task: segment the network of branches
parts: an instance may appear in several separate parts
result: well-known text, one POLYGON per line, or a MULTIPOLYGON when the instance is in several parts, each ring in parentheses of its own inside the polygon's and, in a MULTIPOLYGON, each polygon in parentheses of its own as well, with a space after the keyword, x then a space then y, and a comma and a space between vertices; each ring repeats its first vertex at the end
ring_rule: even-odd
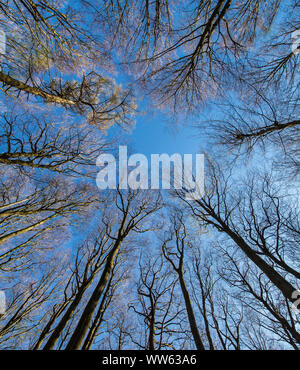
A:
POLYGON ((6 306, 0 313, 0 349, 61 350, 88 349, 191 350, 249 350, 300 349, 300 226, 299 211, 300 135, 299 102, 300 8, 298 0, 183 0, 77 0, 73 1, 45 0, 0 0, 0 291, 5 292, 6 306), (193 117, 195 131, 205 136, 205 192, 200 199, 185 199, 185 189, 164 191, 136 189, 99 191, 96 185, 96 160, 100 154, 115 151, 122 142, 122 134, 134 126, 142 108, 146 114, 158 111, 166 117, 193 117))

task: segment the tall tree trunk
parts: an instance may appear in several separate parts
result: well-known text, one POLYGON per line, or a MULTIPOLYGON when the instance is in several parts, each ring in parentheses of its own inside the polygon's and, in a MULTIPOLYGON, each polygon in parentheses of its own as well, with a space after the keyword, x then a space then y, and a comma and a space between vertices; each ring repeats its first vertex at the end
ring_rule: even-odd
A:
POLYGON ((197 274, 201 290, 202 300, 203 319, 204 319, 206 334, 209 344, 210 350, 214 350, 214 346, 210 330, 208 316, 207 318, 206 300, 204 288, 201 278, 200 274, 198 271, 197 274))
POLYGON ((46 325, 42 331, 38 339, 38 340, 32 349, 35 350, 41 349, 40 348, 43 343, 45 338, 50 331, 51 327, 57 318, 64 310, 68 304, 70 302, 64 302, 61 306, 57 312, 53 313, 50 318, 46 325))
POLYGON ((189 293, 188 293, 184 279, 182 270, 181 269, 176 272, 178 272, 180 285, 183 295, 187 312, 190 327, 193 337, 197 350, 205 350, 205 348, 201 339, 196 322, 195 317, 190 298, 189 293))
POLYGON ((67 324, 70 319, 76 308, 80 302, 85 291, 88 287, 90 284, 92 280, 86 285, 86 286, 82 287, 73 300, 68 309, 55 329, 48 340, 43 349, 44 350, 48 350, 53 349, 56 343, 67 324))
POLYGON ((118 252, 121 245, 121 240, 120 238, 116 241, 115 245, 109 254, 102 274, 100 279, 89 300, 73 333, 67 346, 66 345, 66 350, 71 350, 80 349, 83 340, 89 328, 90 323, 92 319, 93 314, 97 307, 100 298, 106 286, 113 268, 114 259, 118 252))
POLYGON ((244 241, 244 239, 231 230, 228 226, 223 223, 223 227, 225 232, 229 235, 253 263, 262 270, 265 274, 272 282, 282 293, 288 300, 293 302, 292 295, 296 288, 294 287, 287 281, 272 267, 253 251, 251 247, 244 241))
MULTIPOLYGON (((271 266, 252 249, 246 242, 242 237, 232 230, 224 220, 216 214, 210 205, 201 201, 199 203, 208 214, 220 225, 219 228, 229 236, 240 248, 253 263, 259 268, 282 293, 289 301, 294 302, 292 295, 297 289, 294 287, 286 280, 271 266)), ((216 226, 216 224, 211 221, 212 224, 216 226)), ((207 218, 208 223, 210 218, 207 218)))
POLYGON ((96 315, 93 321, 93 323, 87 335, 83 345, 81 349, 84 350, 89 350, 91 347, 95 339, 97 332, 99 329, 103 320, 103 316, 105 311, 104 307, 107 297, 111 284, 112 278, 111 278, 104 293, 102 298, 96 315))
POLYGON ((150 294, 151 310, 149 324, 149 333, 148 342, 149 350, 155 350, 155 322, 156 308, 156 304, 153 299, 152 295, 150 294))

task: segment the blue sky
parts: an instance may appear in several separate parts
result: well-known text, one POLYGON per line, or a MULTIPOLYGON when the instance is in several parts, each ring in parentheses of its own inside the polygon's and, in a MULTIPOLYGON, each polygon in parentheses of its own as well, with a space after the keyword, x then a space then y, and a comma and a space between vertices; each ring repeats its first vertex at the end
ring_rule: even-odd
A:
MULTIPOLYGON (((165 153, 169 154, 178 153, 182 155, 185 154, 193 154, 200 153, 204 143, 204 138, 199 134, 199 130, 192 127, 192 122, 187 122, 187 118, 181 118, 185 121, 180 121, 180 119, 176 122, 165 114, 157 110, 145 112, 145 113, 137 116, 135 128, 129 133, 124 135, 120 141, 120 145, 127 145, 129 153, 140 153, 146 155, 149 159, 151 154, 158 154, 165 153)), ((118 132, 118 128, 113 128, 109 131, 108 136, 113 138, 116 132, 118 132)))
POLYGON ((200 136, 196 134, 196 130, 191 127, 178 122, 178 124, 174 123, 172 128, 172 121, 167 122, 167 118, 161 113, 156 113, 155 115, 151 115, 138 118, 137 125, 133 132, 132 143, 134 149, 146 155, 153 153, 167 153, 169 154, 178 153, 182 154, 187 153, 199 153, 201 144, 200 136))

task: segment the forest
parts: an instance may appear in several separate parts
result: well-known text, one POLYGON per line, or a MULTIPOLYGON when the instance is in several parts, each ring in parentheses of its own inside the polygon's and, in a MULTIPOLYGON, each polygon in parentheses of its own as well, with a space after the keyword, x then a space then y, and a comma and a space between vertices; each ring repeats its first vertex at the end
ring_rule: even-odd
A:
MULTIPOLYGON (((300 219, 299 215, 300 135, 299 100, 300 3, 294 0, 0 0, 0 350, 300 350, 300 219), (165 119, 159 124, 175 131, 183 144, 187 125, 199 142, 198 153, 204 155, 204 189, 199 197, 186 197, 186 188, 171 187, 159 189, 142 186, 99 189, 96 179, 99 172, 99 156, 118 153, 120 147, 129 144, 128 152, 135 152, 134 141, 141 138, 135 133, 146 116, 149 121, 154 113, 165 119)), ((145 135, 144 142, 151 145, 159 136, 153 127, 152 137, 145 135)))

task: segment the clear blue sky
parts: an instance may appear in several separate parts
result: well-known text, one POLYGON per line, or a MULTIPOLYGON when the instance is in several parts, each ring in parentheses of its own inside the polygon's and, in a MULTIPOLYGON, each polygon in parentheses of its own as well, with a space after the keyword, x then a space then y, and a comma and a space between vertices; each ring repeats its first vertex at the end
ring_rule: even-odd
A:
MULTIPOLYGON (((151 154, 158 154, 165 153, 169 154, 178 153, 182 155, 192 153, 190 154, 202 153, 201 149, 204 144, 204 137, 201 137, 199 130, 192 127, 193 121, 192 117, 188 123, 186 118, 182 118, 182 122, 180 119, 176 122, 157 110, 154 112, 151 110, 137 117, 135 128, 128 134, 124 134, 122 139, 120 141, 120 145, 128 145, 128 153, 140 153, 146 155, 149 159, 151 154)), ((112 128, 109 132, 108 137, 114 137, 115 133, 118 132, 118 128, 112 128)))

